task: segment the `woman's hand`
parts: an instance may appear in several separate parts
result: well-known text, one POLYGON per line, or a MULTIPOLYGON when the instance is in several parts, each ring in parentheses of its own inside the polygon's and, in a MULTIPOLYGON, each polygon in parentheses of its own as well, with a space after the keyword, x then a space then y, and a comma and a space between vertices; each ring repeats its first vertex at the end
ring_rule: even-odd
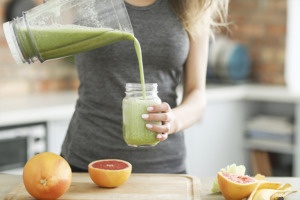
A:
POLYGON ((142 118, 147 121, 161 121, 163 125, 160 125, 149 123, 146 124, 146 128, 150 130, 158 133, 156 137, 158 140, 163 141, 167 139, 168 138, 168 134, 174 133, 175 131, 174 121, 174 117, 171 109, 168 103, 164 102, 162 104, 154 105, 147 108, 148 113, 150 114, 144 114, 143 113, 142 118))

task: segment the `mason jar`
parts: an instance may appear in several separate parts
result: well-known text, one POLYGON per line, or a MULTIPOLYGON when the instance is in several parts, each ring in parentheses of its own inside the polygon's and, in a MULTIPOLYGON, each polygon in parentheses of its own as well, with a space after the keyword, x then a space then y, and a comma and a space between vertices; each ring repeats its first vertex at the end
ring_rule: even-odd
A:
POLYGON ((152 131, 146 128, 146 124, 148 123, 161 125, 161 122, 155 121, 146 121, 142 118, 142 114, 148 114, 147 107, 159 104, 161 104, 161 100, 158 96, 157 85, 156 83, 149 83, 145 84, 145 95, 143 95, 142 84, 136 83, 126 83, 126 95, 122 102, 123 116, 123 137, 128 146, 139 147, 154 146, 160 142, 156 138, 157 132, 152 131))

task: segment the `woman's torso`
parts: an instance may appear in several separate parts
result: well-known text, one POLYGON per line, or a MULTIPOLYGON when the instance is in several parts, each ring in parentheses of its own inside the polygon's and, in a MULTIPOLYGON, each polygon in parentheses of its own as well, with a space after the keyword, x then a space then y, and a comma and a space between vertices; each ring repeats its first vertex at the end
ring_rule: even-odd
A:
MULTIPOLYGON (((127 160, 133 164, 133 172, 177 173, 184 170, 185 146, 182 132, 170 135, 167 140, 152 148, 136 148, 128 147, 123 139, 122 130, 122 100, 125 95, 125 83, 136 83, 140 82, 138 62, 133 43, 129 41, 121 41, 116 43, 87 52, 76 55, 75 59, 80 81, 79 96, 76 107, 62 150, 62 154, 71 164, 81 168, 87 168, 88 163, 97 159, 115 158, 127 160)), ((145 7, 138 7, 126 4, 133 28, 135 36, 141 44, 144 67, 145 82, 158 84, 159 97, 164 101, 169 103, 171 107, 176 107, 176 88, 180 81, 183 71, 183 67, 187 57, 189 48, 189 42, 188 37, 179 20, 174 14, 166 0, 157 0, 152 4, 145 7)))

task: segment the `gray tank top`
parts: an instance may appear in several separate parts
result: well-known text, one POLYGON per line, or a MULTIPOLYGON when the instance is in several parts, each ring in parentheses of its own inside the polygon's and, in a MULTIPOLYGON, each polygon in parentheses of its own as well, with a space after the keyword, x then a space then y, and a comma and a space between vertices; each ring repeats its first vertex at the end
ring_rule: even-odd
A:
MULTIPOLYGON (((88 164, 93 160, 114 158, 128 161, 132 164, 134 173, 178 173, 185 170, 185 149, 183 132, 171 134, 167 140, 159 143, 156 147, 138 148, 128 147, 123 139, 122 130, 122 100, 125 95, 125 83, 140 83, 138 62, 133 43, 129 41, 121 41, 116 43, 90 51, 76 55, 75 60, 80 80, 79 97, 76 104, 76 108, 68 129, 62 148, 62 154, 70 164, 82 169, 87 169, 88 164)), ((158 84, 159 97, 165 102, 169 103, 172 108, 176 107, 176 88, 180 81, 183 71, 183 67, 187 58, 189 49, 189 40, 186 32, 170 6, 167 0, 157 0, 152 5, 144 7, 136 7, 126 3, 127 8, 132 24, 135 36, 140 41, 144 65, 145 81, 158 84)))

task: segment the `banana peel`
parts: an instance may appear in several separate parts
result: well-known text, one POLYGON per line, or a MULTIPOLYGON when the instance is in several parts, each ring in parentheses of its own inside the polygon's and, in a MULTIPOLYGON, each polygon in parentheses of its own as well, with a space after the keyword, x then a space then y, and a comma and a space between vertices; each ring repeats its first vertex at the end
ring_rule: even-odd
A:
POLYGON ((293 193, 297 192, 297 190, 284 190, 286 191, 282 191, 274 193, 271 197, 270 200, 284 200, 284 196, 285 197, 290 194, 293 193))
POLYGON ((284 198, 288 195, 292 193, 297 192, 297 190, 292 190, 291 185, 287 183, 285 184, 284 184, 277 182, 268 182, 263 179, 261 179, 259 183, 249 197, 248 200, 284 200, 284 198))

